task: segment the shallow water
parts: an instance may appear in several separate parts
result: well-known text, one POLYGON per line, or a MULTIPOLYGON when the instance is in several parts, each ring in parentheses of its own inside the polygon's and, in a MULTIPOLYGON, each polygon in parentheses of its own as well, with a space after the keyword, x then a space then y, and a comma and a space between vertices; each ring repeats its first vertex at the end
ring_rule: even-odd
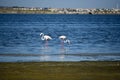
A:
POLYGON ((120 56, 119 55, 115 56, 120 53, 120 15, 67 15, 61 14, 63 15, 58 14, 53 15, 49 14, 0 14, 0 54, 11 54, 12 56, 5 55, 7 56, 0 55, 0 61, 28 61, 62 61, 60 58, 60 55, 63 55, 63 61, 73 61, 96 60, 120 60, 120 56), (61 35, 66 35, 71 42, 70 46, 69 44, 64 44, 64 48, 61 48, 61 41, 57 38, 61 35), (52 40, 48 41, 48 46, 46 49, 45 45, 45 41, 42 41, 39 34, 41 33, 41 32, 48 35, 52 37, 52 40), (22 56, 13 56, 16 54, 43 54, 47 55, 49 59, 43 59, 39 58, 42 56, 26 56, 28 57, 22 56), (101 56, 94 57, 93 55, 86 57, 88 56, 78 56, 70 55, 71 54, 99 54, 103 55, 101 56), (107 54, 107 56, 105 55, 103 54, 107 54), (115 55, 113 55, 114 52, 115 55), (69 54, 68 55, 64 55, 67 54, 69 54))

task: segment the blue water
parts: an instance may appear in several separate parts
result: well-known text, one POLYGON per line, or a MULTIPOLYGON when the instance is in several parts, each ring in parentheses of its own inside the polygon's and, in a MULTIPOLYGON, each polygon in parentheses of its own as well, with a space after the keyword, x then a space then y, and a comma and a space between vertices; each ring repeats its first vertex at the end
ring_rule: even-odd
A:
POLYGON ((0 62, 29 61, 97 61, 102 61, 106 60, 110 61, 119 60, 120 62, 120 15, 75 15, 55 14, 0 14, 0 62), (61 43, 58 37, 61 35, 66 35, 69 40, 71 41, 71 45, 65 44, 64 43, 64 48, 61 48, 61 43), (41 41, 40 34, 41 32, 48 35, 52 37, 52 40, 48 41, 48 47, 45 47, 45 41, 41 41))

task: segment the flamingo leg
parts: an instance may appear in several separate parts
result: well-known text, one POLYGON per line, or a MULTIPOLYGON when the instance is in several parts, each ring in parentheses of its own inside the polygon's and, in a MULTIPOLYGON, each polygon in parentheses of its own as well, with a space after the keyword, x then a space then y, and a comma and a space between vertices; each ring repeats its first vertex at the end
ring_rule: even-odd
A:
POLYGON ((64 40, 62 40, 61 43, 61 48, 64 49, 64 40))
POLYGON ((48 46, 48 41, 46 40, 45 45, 46 49, 48 46))

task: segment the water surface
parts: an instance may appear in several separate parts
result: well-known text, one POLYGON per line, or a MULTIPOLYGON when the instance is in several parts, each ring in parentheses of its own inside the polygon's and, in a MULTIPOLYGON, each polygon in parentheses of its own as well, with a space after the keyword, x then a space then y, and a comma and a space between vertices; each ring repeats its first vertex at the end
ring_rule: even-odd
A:
POLYGON ((63 61, 80 61, 89 60, 87 61, 96 60, 111 60, 120 60, 120 55, 119 57, 120 49, 120 15, 79 15, 51 14, 0 14, 0 61, 28 61, 63 61), (59 39, 57 38, 61 35, 65 35, 70 39, 71 43, 70 45, 66 44, 65 43, 64 48, 65 49, 61 48, 61 43, 59 39), (39 34, 41 33, 41 32, 48 35, 52 37, 53 39, 48 42, 48 48, 45 48, 45 41, 42 41, 39 34), (84 54, 86 55, 79 56, 75 54, 84 54), (17 54, 20 56, 15 56, 15 54, 17 54), (44 57, 47 56, 46 60, 43 57, 44 57), (39 56, 34 56, 33 54, 37 55, 39 56), (87 57, 86 54, 90 54, 87 57), (28 54, 27 57, 24 55, 28 54), (62 57, 64 59, 61 59, 61 55, 62 57), (12 56, 8 55, 11 54, 12 56), (42 56, 42 59, 40 57, 42 56), (7 55, 2 55, 5 54, 7 55), (96 56, 93 55, 95 54, 96 56))

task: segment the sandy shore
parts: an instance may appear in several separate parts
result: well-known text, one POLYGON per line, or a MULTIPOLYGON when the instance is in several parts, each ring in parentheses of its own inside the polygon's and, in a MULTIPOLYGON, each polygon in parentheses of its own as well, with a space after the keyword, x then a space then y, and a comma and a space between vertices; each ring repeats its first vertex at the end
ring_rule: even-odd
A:
POLYGON ((10 63, 0 63, 0 80, 120 80, 120 60, 119 62, 115 61, 110 62, 103 62, 94 61, 96 62, 89 61, 91 62, 26 62, 10 63))

